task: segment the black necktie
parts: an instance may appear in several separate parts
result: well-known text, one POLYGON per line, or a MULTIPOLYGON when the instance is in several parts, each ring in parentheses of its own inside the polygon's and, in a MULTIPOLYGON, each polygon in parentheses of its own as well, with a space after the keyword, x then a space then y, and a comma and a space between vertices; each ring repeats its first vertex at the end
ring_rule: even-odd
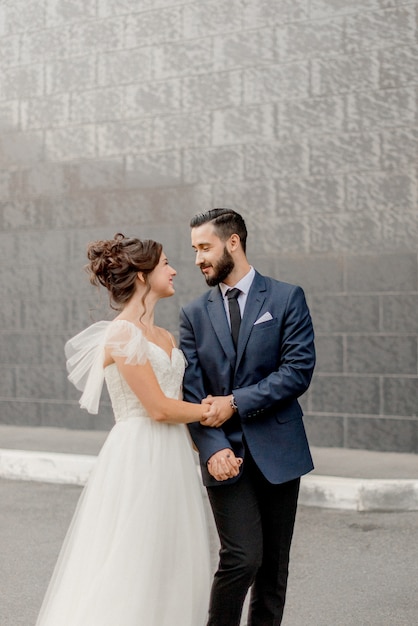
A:
POLYGON ((241 320, 241 317, 239 305, 237 299, 241 292, 238 288, 232 288, 234 289, 229 289, 226 293, 228 300, 230 316, 231 326, 231 333, 235 348, 237 347, 238 338, 241 320))

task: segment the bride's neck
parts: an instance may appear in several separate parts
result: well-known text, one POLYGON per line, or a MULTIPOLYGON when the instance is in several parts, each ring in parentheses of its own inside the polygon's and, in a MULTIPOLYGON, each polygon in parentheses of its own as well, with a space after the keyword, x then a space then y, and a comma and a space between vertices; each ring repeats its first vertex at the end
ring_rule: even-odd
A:
POLYGON ((151 329, 154 325, 154 315, 155 303, 148 298, 146 298, 145 305, 144 304, 139 296, 135 295, 125 306, 121 312, 120 316, 140 326, 151 329))

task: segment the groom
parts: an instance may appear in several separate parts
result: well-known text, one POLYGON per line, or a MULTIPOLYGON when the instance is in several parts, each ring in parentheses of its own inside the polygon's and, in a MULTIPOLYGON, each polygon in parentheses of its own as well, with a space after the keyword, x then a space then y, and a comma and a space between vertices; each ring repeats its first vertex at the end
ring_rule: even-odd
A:
POLYGON ((211 406, 209 416, 201 424, 189 424, 191 435, 199 451, 203 479, 207 489, 221 543, 220 559, 212 588, 208 626, 239 626, 243 605, 248 589, 252 586, 248 626, 276 626, 281 624, 287 585, 289 555, 296 513, 300 476, 312 470, 313 466, 302 420, 302 411, 297 399, 309 388, 315 362, 314 337, 310 314, 301 288, 260 275, 247 261, 246 250, 247 230, 242 216, 230 209, 214 209, 191 219, 191 238, 198 266, 212 289, 183 308, 180 315, 180 346, 188 361, 184 381, 184 396, 187 401, 199 402, 206 397, 211 406))

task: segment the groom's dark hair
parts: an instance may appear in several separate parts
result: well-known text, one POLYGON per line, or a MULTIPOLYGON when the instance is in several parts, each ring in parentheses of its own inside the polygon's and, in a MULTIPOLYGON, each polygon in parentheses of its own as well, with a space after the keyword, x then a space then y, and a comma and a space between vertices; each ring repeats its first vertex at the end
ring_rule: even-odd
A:
POLYGON ((222 241, 226 241, 232 234, 236 234, 240 237, 241 245, 245 254, 246 248, 247 230, 244 220, 241 215, 232 209, 220 208, 215 208, 204 213, 200 213, 194 216, 190 222, 190 227, 192 228, 200 226, 205 223, 212 222, 217 234, 222 241))

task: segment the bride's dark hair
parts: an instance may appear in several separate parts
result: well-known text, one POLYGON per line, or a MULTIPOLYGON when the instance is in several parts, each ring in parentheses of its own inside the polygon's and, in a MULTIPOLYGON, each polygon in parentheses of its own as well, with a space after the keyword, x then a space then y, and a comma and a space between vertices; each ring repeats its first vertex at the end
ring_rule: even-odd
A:
POLYGON ((146 296, 150 289, 148 282, 148 274, 152 272, 159 262, 162 251, 162 244, 152 240, 141 240, 137 238, 129 238, 118 232, 112 240, 100 240, 89 243, 87 249, 87 256, 90 262, 85 266, 92 284, 97 286, 102 285, 109 291, 111 308, 119 310, 131 299, 135 291, 135 282, 139 271, 143 274, 147 288, 142 300, 144 301, 146 296))

